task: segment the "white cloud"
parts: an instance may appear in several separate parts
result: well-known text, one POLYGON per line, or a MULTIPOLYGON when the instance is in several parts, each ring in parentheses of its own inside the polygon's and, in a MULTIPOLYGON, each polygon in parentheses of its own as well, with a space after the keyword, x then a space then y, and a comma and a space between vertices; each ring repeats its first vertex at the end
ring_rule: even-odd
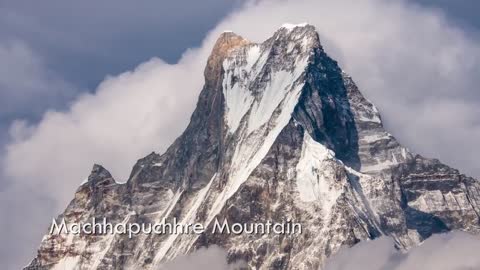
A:
MULTIPOLYGON (((215 39, 223 29, 230 29, 254 41, 262 41, 284 22, 309 22, 317 26, 326 49, 358 83, 363 92, 380 107, 389 129, 416 152, 440 159, 472 174, 480 175, 476 156, 480 149, 480 125, 478 121, 480 97, 477 90, 479 83, 480 44, 458 29, 448 24, 441 15, 401 1, 374 0, 356 1, 316 1, 312 0, 290 1, 270 1, 266 0, 249 4, 246 8, 229 16, 207 36, 201 48, 188 51, 177 64, 169 65, 158 59, 153 59, 134 70, 105 80, 94 93, 79 97, 66 112, 47 112, 38 125, 16 124, 11 133, 19 136, 9 145, 4 164, 5 172, 12 181, 12 186, 2 192, 9 193, 10 205, 27 204, 23 212, 16 212, 10 223, 24 220, 46 206, 29 199, 33 197, 52 202, 52 206, 34 221, 37 235, 41 233, 52 215, 60 211, 72 197, 77 186, 87 175, 93 162, 104 164, 118 180, 125 180, 135 160, 154 150, 162 153, 187 124, 203 82, 203 69, 209 52, 215 39)), ((11 241, 23 233, 16 229, 5 240, 11 241)), ((15 208, 3 208, 1 215, 11 215, 15 208)), ((14 251, 31 256, 31 251, 18 248, 14 251)))
POLYGON ((327 261, 326 270, 435 270, 459 270, 480 269, 480 258, 477 253, 480 248, 480 238, 463 232, 454 232, 446 234, 435 235, 428 239, 421 245, 406 252, 401 252, 395 249, 393 241, 388 238, 382 238, 377 240, 366 242, 362 242, 351 248, 346 248, 342 250, 327 261))
MULTIPOLYGON (((406 251, 400 251, 395 248, 394 242, 391 238, 385 237, 370 241, 363 241, 350 248, 343 248, 336 254, 327 260, 324 270, 467 270, 480 269, 480 258, 477 251, 480 250, 480 237, 462 232, 456 231, 450 233, 435 235, 428 239, 419 246, 406 251)), ((189 269, 210 270, 223 270, 238 269, 246 264, 239 262, 229 265, 227 262, 227 251, 218 247, 214 246, 207 249, 203 248, 191 254, 178 257, 172 261, 163 265, 159 270, 185 270, 189 269)))
POLYGON ((1 215, 10 217, 0 222, 0 231, 9 232, 3 236, 3 241, 14 243, 2 249, 2 256, 6 269, 16 269, 33 257, 34 249, 48 224, 49 218, 58 214, 73 197, 73 193, 78 186, 88 175, 93 163, 99 163, 108 167, 119 181, 125 180, 136 160, 153 151, 163 152, 166 148, 181 132, 187 124, 203 82, 203 67, 211 46, 206 46, 201 50, 194 50, 186 52, 179 63, 172 65, 155 58, 140 65, 134 70, 107 79, 99 85, 94 94, 85 94, 77 98, 66 112, 48 111, 37 125, 29 125, 23 120, 15 121, 9 130, 13 140, 7 147, 1 172, 9 182, 0 190, 1 206, 1 215))
POLYGON ((5 171, 7 175, 19 179, 29 179, 22 184, 34 187, 42 193, 57 193, 56 197, 63 203, 72 198, 73 191, 87 175, 94 161, 100 163, 112 170, 117 179, 124 180, 137 159, 154 150, 163 151, 185 127, 194 106, 195 99, 202 83, 202 75, 200 67, 195 65, 196 61, 188 61, 174 65, 169 65, 158 59, 153 59, 130 72, 106 79, 98 88, 95 94, 85 94, 77 99, 67 112, 47 112, 40 123, 34 127, 21 124, 13 125, 11 134, 22 135, 23 139, 16 138, 15 142, 8 146, 5 171))
MULTIPOLYGON (((9 122, 15 117, 22 117, 30 119, 42 114, 46 110, 50 108, 60 108, 74 96, 76 89, 52 71, 48 67, 39 54, 22 41, 5 39, 0 41, 0 160, 2 164, 7 157, 4 154, 4 147, 9 138, 9 130, 14 142, 20 142, 28 138, 33 131, 33 127, 25 120, 15 120, 8 129, 9 122)), ((4 175, 4 169, 3 165, 0 169, 0 220, 1 242, 10 244, 0 246, 0 260, 4 269, 18 269, 20 263, 25 263, 38 244, 39 236, 43 230, 45 224, 43 217, 52 215, 52 208, 57 206, 57 196, 51 196, 51 193, 40 192, 28 183, 28 179, 8 178, 4 175)))

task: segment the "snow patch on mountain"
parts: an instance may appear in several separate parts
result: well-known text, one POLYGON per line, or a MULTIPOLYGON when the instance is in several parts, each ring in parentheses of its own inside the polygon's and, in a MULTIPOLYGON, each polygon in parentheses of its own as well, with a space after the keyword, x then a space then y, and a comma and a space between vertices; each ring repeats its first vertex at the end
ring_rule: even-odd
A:
POLYGON ((297 80, 306 67, 306 59, 303 59, 298 62, 294 72, 284 71, 279 71, 274 74, 271 81, 265 89, 259 102, 254 104, 251 111, 248 123, 248 134, 258 129, 263 125, 266 124, 271 117, 273 113, 280 105, 282 101, 286 99, 290 92, 294 94, 299 93, 304 84, 296 84, 297 80))
POLYGON ((297 27, 304 27, 308 25, 309 24, 305 22, 305 23, 296 24, 286 23, 281 26, 281 27, 286 29, 288 30, 292 30, 297 27))
MULTIPOLYGON (((218 214, 225 204, 225 203, 239 188, 247 179, 253 171, 260 163, 266 155, 282 130, 289 122, 294 109, 298 101, 303 85, 298 85, 283 98, 278 107, 279 115, 270 115, 268 123, 272 126, 263 125, 253 132, 248 134, 242 133, 240 141, 237 144, 232 160, 230 171, 231 173, 227 182, 221 193, 217 198, 208 217, 209 222, 218 214)), ((255 125, 259 123, 254 121, 255 125)))
POLYGON ((77 255, 79 256, 71 257, 66 257, 62 259, 59 263, 54 266, 51 270, 59 270, 72 269, 76 269, 76 267, 78 264, 81 258, 81 256, 77 255))
POLYGON ((301 201, 309 202, 317 200, 322 200, 325 204, 325 209, 330 209, 340 194, 340 191, 333 188, 333 182, 336 180, 332 170, 327 170, 328 166, 326 161, 334 159, 334 153, 323 145, 317 142, 307 133, 305 133, 304 138, 301 157, 296 167, 297 173, 296 182, 301 201))
MULTIPOLYGON (((178 223, 183 224, 193 224, 197 213, 198 209, 203 202, 208 191, 209 191, 212 184, 216 176, 216 173, 209 182, 207 186, 200 190, 195 198, 191 204, 187 209, 189 210, 183 219, 178 223)), ((177 232, 178 233, 173 233, 169 235, 169 236, 155 256, 154 261, 154 265, 159 264, 165 256, 177 238, 181 233, 177 232)))
POLYGON ((234 58, 227 58, 223 64, 223 68, 225 71, 224 78, 222 83, 224 96, 226 105, 225 111, 226 111, 225 119, 229 129, 230 133, 234 133, 237 129, 242 119, 250 108, 254 100, 254 97, 249 89, 248 78, 249 77, 255 77, 259 70, 263 66, 262 59, 266 59, 266 57, 262 57, 262 53, 259 45, 253 45, 246 50, 244 54, 238 54, 238 57, 234 58))
POLYGON ((239 138, 232 159, 229 177, 221 193, 213 204, 208 220, 212 220, 223 207, 225 203, 239 188, 246 180, 266 155, 280 133, 290 120, 303 88, 305 81, 300 79, 308 66, 309 51, 302 50, 293 54, 292 69, 272 70, 268 73, 265 67, 267 56, 271 55, 272 46, 262 51, 257 51, 258 46, 253 46, 243 55, 238 52, 236 56, 225 60, 223 66, 225 70, 225 77, 223 83, 223 91, 226 98, 226 119, 230 133, 239 132, 239 138), (264 89, 254 97, 249 89, 250 85, 254 86, 266 74, 269 78, 264 89), (242 125, 242 120, 245 121, 242 130, 236 131, 242 125), (232 93, 236 91, 243 92, 236 94, 232 93), (253 56, 258 56, 255 60, 253 56))

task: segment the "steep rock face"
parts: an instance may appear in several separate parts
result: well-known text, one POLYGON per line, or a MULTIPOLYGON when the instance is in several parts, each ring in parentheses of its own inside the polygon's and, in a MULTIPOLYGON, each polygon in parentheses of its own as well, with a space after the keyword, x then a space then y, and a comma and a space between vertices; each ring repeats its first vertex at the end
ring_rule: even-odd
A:
POLYGON ((212 234, 208 228, 202 235, 191 234, 137 235, 131 238, 124 235, 45 235, 36 257, 26 269, 156 269, 164 262, 203 246, 218 245, 228 250, 229 260, 246 260, 251 269, 317 269, 343 245, 351 246, 360 241, 384 235, 392 236, 399 248, 410 248, 435 233, 458 229, 480 234, 480 185, 478 181, 463 175, 436 160, 430 160, 414 154, 399 144, 391 134, 384 130, 378 110, 363 97, 353 82, 323 50, 314 27, 309 25, 285 25, 263 44, 252 43, 230 32, 223 33, 215 45, 205 70, 205 84, 190 123, 186 130, 163 155, 153 153, 137 162, 126 184, 117 184, 105 169, 95 165, 88 181, 80 186, 73 200, 62 215, 70 223, 105 217, 112 223, 150 223, 176 218, 182 223, 199 222, 211 229, 214 219, 227 218, 231 223, 282 222, 289 219, 304 225, 301 235, 212 234))

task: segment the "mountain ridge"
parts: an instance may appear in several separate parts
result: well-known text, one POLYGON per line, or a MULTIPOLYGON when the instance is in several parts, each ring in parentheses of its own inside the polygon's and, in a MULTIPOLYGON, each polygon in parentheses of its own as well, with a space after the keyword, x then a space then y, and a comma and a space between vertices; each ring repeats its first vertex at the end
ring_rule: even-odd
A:
POLYGON ((253 43, 231 32, 222 33, 213 49, 204 72, 205 82, 188 127, 162 155, 152 153, 136 163, 126 184, 117 184, 103 167, 95 165, 87 182, 79 187, 73 200, 61 216, 73 222, 104 216, 113 222, 147 222, 176 217, 183 222, 196 221, 211 227, 213 218, 226 218, 233 222, 261 222, 265 220, 281 221, 288 217, 302 223, 305 229, 301 236, 287 236, 269 235, 265 237, 246 235, 229 236, 205 233, 198 236, 184 235, 140 235, 131 239, 121 236, 77 237, 62 234, 45 236, 37 256, 26 269, 61 269, 66 266, 75 269, 151 269, 180 255, 204 246, 219 245, 228 251, 230 261, 245 260, 251 269, 317 269, 342 246, 350 246, 360 241, 384 235, 391 236, 400 249, 416 245, 434 233, 457 229, 479 234, 480 184, 439 162, 413 154, 384 129, 379 112, 360 92, 351 78, 324 52, 315 28, 309 24, 283 26, 263 43, 253 43))

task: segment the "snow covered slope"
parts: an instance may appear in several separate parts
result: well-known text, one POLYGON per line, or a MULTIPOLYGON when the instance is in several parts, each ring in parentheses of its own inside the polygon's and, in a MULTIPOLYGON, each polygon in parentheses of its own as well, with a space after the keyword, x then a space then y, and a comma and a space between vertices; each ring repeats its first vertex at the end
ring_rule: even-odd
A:
POLYGON ((400 249, 416 245, 434 233, 457 229, 479 234, 480 186, 478 181, 463 175, 436 160, 427 159, 414 154, 399 144, 393 136, 384 130, 378 110, 363 97, 353 82, 324 51, 314 27, 307 24, 281 26, 268 40, 257 45, 231 32, 225 32, 219 38, 205 67, 205 84, 188 127, 163 155, 153 153, 138 161, 126 184, 117 184, 103 167, 95 165, 87 182, 80 186, 74 198, 60 217, 72 222, 83 222, 93 217, 104 218, 115 223, 151 223, 175 219, 185 222, 199 222, 211 229, 214 219, 228 218, 231 223, 280 222, 290 219, 303 224, 303 233, 299 235, 240 235, 213 234, 208 230, 202 234, 135 235, 132 239, 122 235, 75 236, 62 234, 45 236, 36 257, 26 269, 156 269, 164 262, 204 246, 218 245, 228 250, 229 261, 246 260, 251 269, 317 269, 342 246, 351 246, 361 241, 385 235, 391 236, 400 249))

